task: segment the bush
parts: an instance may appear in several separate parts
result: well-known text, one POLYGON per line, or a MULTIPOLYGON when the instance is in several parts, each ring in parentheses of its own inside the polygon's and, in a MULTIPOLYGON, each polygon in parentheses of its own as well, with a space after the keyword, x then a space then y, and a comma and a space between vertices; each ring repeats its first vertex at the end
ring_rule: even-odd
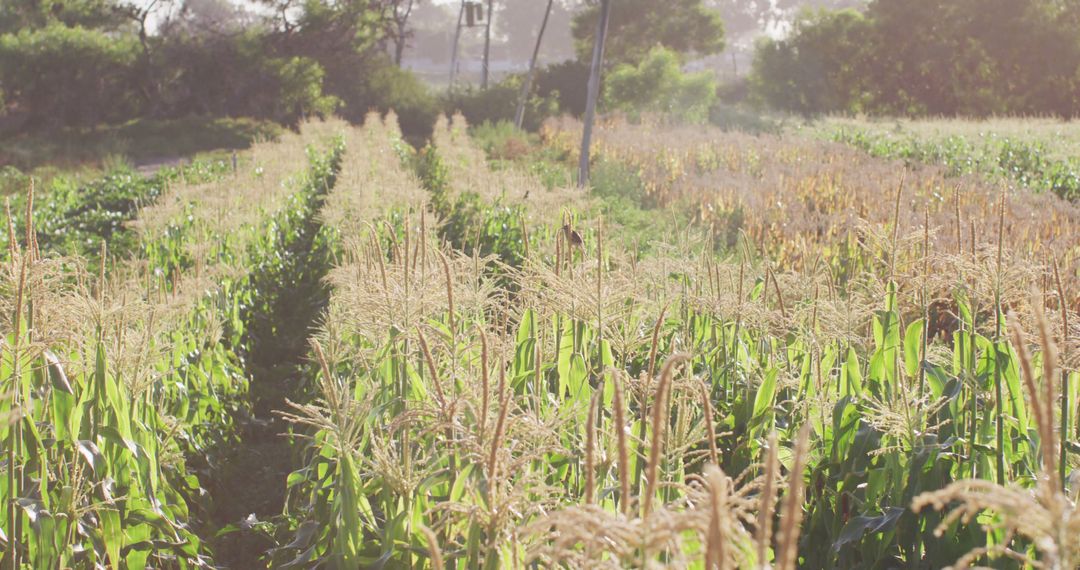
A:
POLYGON ((743 106, 733 105, 718 102, 709 109, 709 122, 725 131, 737 131, 755 134, 767 133, 780 134, 782 127, 780 123, 743 106))
POLYGON ((652 50, 641 63, 635 66, 626 64, 617 66, 608 76, 605 83, 605 102, 610 109, 622 110, 634 116, 639 116, 644 113, 664 113, 688 122, 703 123, 708 119, 709 110, 716 98, 717 86, 715 78, 709 72, 685 73, 681 70, 679 57, 675 52, 658 47, 652 50))
POLYGON ((751 82, 753 93, 758 100, 772 107, 808 116, 823 113, 860 110, 864 79, 852 61, 867 37, 867 21, 863 15, 853 10, 835 11, 805 12, 796 23, 793 35, 785 40, 762 39, 755 52, 751 82))
POLYGON ((333 113, 340 103, 339 99, 323 94, 323 82, 326 73, 319 64, 310 58, 295 56, 287 59, 279 58, 268 60, 266 68, 278 83, 279 93, 276 112, 277 116, 292 118, 314 114, 325 115, 333 113))
POLYGON ((605 239, 614 239, 626 246, 643 253, 653 250, 654 244, 666 241, 665 234, 670 225, 657 223, 658 216, 672 216, 676 228, 688 223, 683 209, 675 208, 665 213, 656 208, 660 205, 649 195, 645 183, 638 170, 616 161, 601 159, 592 168, 590 179, 591 194, 601 199, 599 203, 606 224, 617 227, 618 231, 606 232, 605 239))
POLYGON ((559 113, 579 116, 584 115, 587 95, 589 71, 589 65, 575 60, 571 60, 548 66, 538 70, 534 81, 537 97, 554 100, 558 104, 559 113))
POLYGON ((516 160, 528 154, 531 150, 531 146, 528 133, 518 129, 509 121, 501 121, 499 122, 484 122, 471 128, 471 135, 474 142, 483 149, 489 158, 497 160, 516 160))
POLYGON ((415 75, 394 65, 387 58, 377 58, 368 63, 369 69, 358 75, 346 85, 339 86, 333 93, 343 100, 342 115, 352 122, 361 122, 372 108, 384 113, 392 108, 398 114, 402 133, 408 137, 426 138, 431 135, 432 126, 441 110, 438 100, 415 75))
MULTIPOLYGON (((470 124, 479 124, 486 122, 512 121, 515 117, 521 90, 522 76, 514 75, 485 90, 473 89, 449 93, 444 104, 444 109, 447 115, 460 111, 466 118, 470 124)), ((523 126, 526 130, 533 131, 537 130, 546 118, 556 115, 559 109, 557 101, 553 98, 534 95, 527 101, 523 126)))
MULTIPOLYGON (((197 115, 247 117, 294 123, 303 115, 332 113, 336 101, 324 93, 325 70, 314 60, 304 56, 278 55, 269 39, 261 32, 251 31, 235 35, 210 36, 176 35, 164 40, 153 37, 152 80, 148 79, 147 70, 138 42, 129 36, 83 30, 77 34, 86 38, 80 54, 68 45, 58 47, 66 61, 57 68, 41 64, 49 73, 41 76, 33 67, 34 76, 22 84, 26 87, 13 95, 11 102, 20 110, 36 115, 53 114, 52 107, 60 107, 71 113, 88 110, 85 117, 59 116, 52 126, 80 126, 106 122, 117 124, 136 118, 175 119, 197 115), (86 53, 99 35, 113 53, 125 45, 122 58, 114 56, 108 64, 86 53), (49 91, 54 85, 69 85, 58 102, 35 94, 42 90, 49 91), (72 69, 84 67, 90 71, 74 73, 74 78, 51 78, 72 69), (91 73, 95 76, 83 78, 78 73, 91 73)), ((19 51, 0 48, 0 70, 20 66, 19 51)), ((19 35, 41 36, 56 25, 19 35)), ((0 40, 8 48, 16 37, 9 35, 0 40)), ((71 37, 73 28, 61 34, 71 37)), ((0 81, 8 81, 5 73, 0 81)))
POLYGON ((89 125, 102 121, 129 117, 139 109, 139 102, 133 90, 129 88, 138 55, 138 45, 132 36, 112 36, 104 32, 80 27, 68 27, 56 21, 40 29, 22 29, 17 33, 0 35, 0 84, 4 84, 10 102, 29 113, 31 121, 51 125, 89 125))

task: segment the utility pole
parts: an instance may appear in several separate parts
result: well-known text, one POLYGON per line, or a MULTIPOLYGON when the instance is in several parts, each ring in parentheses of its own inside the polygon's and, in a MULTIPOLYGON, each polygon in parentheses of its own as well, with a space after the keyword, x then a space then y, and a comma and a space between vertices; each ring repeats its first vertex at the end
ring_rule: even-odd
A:
POLYGON ((491 32, 493 16, 493 0, 488 0, 487 7, 484 52, 483 61, 482 88, 487 89, 489 85, 490 65, 490 54, 491 32))
POLYGON ((601 69, 603 63, 604 47, 609 24, 612 0, 601 0, 601 13, 598 21, 595 40, 589 81, 581 151, 580 156, 578 186, 583 189, 587 186, 589 177, 591 139, 597 103, 600 90, 601 69))
POLYGON ((553 6, 554 0, 548 0, 547 6, 537 38, 536 44, 531 58, 529 68, 523 86, 515 116, 515 124, 518 129, 522 128, 527 100, 531 91, 534 75, 543 38, 553 6))
POLYGON ((454 38, 450 63, 449 84, 449 88, 452 92, 455 83, 458 61, 459 45, 463 21, 467 0, 462 0, 454 38))

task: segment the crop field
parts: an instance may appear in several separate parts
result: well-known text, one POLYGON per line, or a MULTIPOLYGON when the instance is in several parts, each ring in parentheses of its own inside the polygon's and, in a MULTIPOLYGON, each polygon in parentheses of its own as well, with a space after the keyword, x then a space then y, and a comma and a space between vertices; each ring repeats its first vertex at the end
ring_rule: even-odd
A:
POLYGON ((985 137, 972 125, 904 126, 834 121, 780 136, 607 119, 596 125, 591 188, 572 185, 582 125, 572 119, 548 120, 537 137, 468 126, 462 116, 440 117, 424 144, 408 144, 393 114, 370 113, 362 125, 312 120, 226 160, 204 160, 149 176, 109 176, 77 185, 60 181, 11 196, 0 268, 0 445, 0 568, 259 568, 508 569, 545 568, 846 569, 976 567, 1070 569, 1080 567, 1080 476, 1080 205, 1070 141, 1048 126, 985 137))
POLYGON ((817 137, 849 144, 877 156, 940 165, 949 175, 978 174, 1039 190, 1047 190, 1074 201, 1080 197, 1080 162, 1076 158, 1080 149, 1080 133, 1075 124, 1053 119, 1001 119, 982 121, 944 120, 881 120, 873 121, 836 118, 822 121, 818 125, 805 129, 817 137))

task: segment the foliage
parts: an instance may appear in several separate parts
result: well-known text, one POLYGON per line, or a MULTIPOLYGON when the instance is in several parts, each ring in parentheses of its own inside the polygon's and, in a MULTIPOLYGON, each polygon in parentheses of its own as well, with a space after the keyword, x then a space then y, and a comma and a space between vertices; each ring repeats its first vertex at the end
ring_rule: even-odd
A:
POLYGON ((511 121, 501 121, 497 122, 486 122, 470 127, 470 135, 476 145, 482 149, 489 158, 494 161, 509 161, 524 160, 533 149, 534 144, 533 137, 526 130, 519 130, 511 121))
POLYGON ((754 109, 739 105, 733 105, 718 101, 709 110, 709 123, 725 131, 739 131, 758 134, 765 133, 778 134, 783 129, 781 120, 763 114, 754 109))
POLYGON ((759 99, 775 107, 805 114, 863 111, 882 114, 941 115, 1048 114, 1070 117, 1080 112, 1076 71, 1080 64, 1080 42, 1073 31, 1080 20, 1080 11, 1075 4, 1048 0, 956 0, 873 0, 862 15, 849 11, 805 13, 788 39, 763 41, 754 59, 754 88, 759 99))
MULTIPOLYGON (((6 290, 19 289, 18 299, 11 305, 14 326, 4 332, 11 349, 3 361, 4 392, 0 410, 9 419, 0 428, 6 468, 0 495, 6 507, 0 513, 4 544, 3 563, 13 567, 142 568, 164 566, 186 568, 207 566, 210 552, 198 530, 207 495, 202 472, 189 470, 188 460, 206 465, 206 455, 236 439, 235 415, 243 408, 247 384, 240 351, 248 322, 241 318, 244 306, 256 306, 265 295, 252 278, 282 265, 277 247, 295 238, 300 214, 299 197, 323 191, 333 183, 334 148, 313 153, 310 178, 288 183, 282 175, 292 164, 262 166, 249 163, 230 183, 191 187, 156 207, 162 226, 145 233, 136 260, 101 259, 102 271, 91 278, 76 257, 40 256, 38 250, 48 235, 27 223, 26 242, 7 244, 3 276, 6 290), (258 184, 263 173, 273 171, 268 193, 230 212, 229 221, 202 216, 213 210, 200 206, 200 200, 246 190, 233 184, 258 184), (230 262, 242 270, 218 273, 210 284, 200 271, 217 271, 230 262)), ((138 188, 138 181, 106 180, 117 189, 79 195, 90 200, 124 200, 138 188)), ((100 206, 90 201, 74 217, 100 206)), ((120 227, 106 227, 114 243, 120 227)), ((303 145, 291 144, 286 147, 303 155, 303 145)))
MULTIPOLYGON (((609 235, 607 239, 641 255, 653 254, 657 245, 665 242, 668 237, 669 228, 667 223, 657 224, 657 204, 647 191, 645 183, 634 169, 622 163, 600 159, 594 167, 590 175, 590 193, 600 198, 600 211, 606 224, 619 229, 613 235, 609 235)), ((671 221, 677 226, 687 222, 683 212, 672 212, 671 221)))
MULTIPOLYGON (((195 114, 256 117, 294 125, 305 116, 331 114, 342 102, 359 107, 361 116, 370 105, 389 106, 386 98, 418 92, 387 71, 378 43, 388 31, 387 14, 379 3, 309 1, 298 7, 281 6, 261 24, 200 20, 186 9, 158 23, 155 30, 148 23, 153 3, 144 6, 124 0, 19 0, 0 10, 0 84, 4 84, 4 109, 22 129, 73 127, 145 117, 178 119, 195 114), (376 73, 379 84, 368 89, 364 81, 376 73)), ((404 101, 422 108, 427 102, 404 101)))
POLYGON ((84 125, 131 116, 137 106, 137 96, 130 88, 139 46, 133 37, 114 37, 105 32, 81 27, 68 27, 59 23, 51 23, 44 27, 0 35, 0 81, 8 91, 8 102, 27 107, 33 120, 55 125, 84 125))
MULTIPOLYGON (((605 60, 613 64, 625 64, 636 65, 648 56, 652 49, 659 46, 671 51, 686 54, 708 55, 721 52, 725 45, 724 25, 719 13, 707 6, 703 0, 676 0, 665 2, 657 2, 653 0, 624 0, 616 3, 612 9, 608 35, 605 47, 605 60)), ((573 19, 573 34, 577 42, 578 60, 584 62, 591 61, 593 42, 599 14, 599 2, 592 2, 573 19)))
POLYGON ((717 86, 716 81, 711 72, 685 73, 680 70, 680 59, 676 53, 659 47, 654 49, 636 66, 623 64, 616 67, 607 75, 604 86, 605 103, 612 109, 625 111, 636 116, 646 113, 662 113, 688 122, 703 123, 708 119, 710 107, 715 103, 717 86))
POLYGON ((246 116, 295 124, 302 116, 331 113, 339 102, 324 89, 326 71, 321 63, 309 56, 280 53, 273 38, 257 31, 246 31, 232 36, 211 36, 177 35, 160 49, 161 75, 174 78, 155 86, 159 98, 149 104, 163 115, 182 115, 192 112, 217 116, 246 116))
POLYGON ((569 60, 564 62, 550 65, 537 70, 535 81, 536 92, 542 99, 556 99, 560 113, 576 116, 584 115, 588 84, 589 64, 574 60, 569 60))
POLYGON ((950 176, 977 174, 1013 181, 1031 190, 1052 192, 1064 199, 1076 202, 1080 197, 1080 160, 1056 158, 1048 148, 1046 141, 1027 142, 990 133, 975 139, 957 135, 923 139, 912 133, 893 132, 848 126, 833 128, 826 137, 859 148, 875 156, 902 159, 909 165, 920 164, 942 165, 950 176))
POLYGON ((287 59, 268 60, 264 65, 263 73, 272 77, 278 83, 277 96, 273 101, 273 110, 266 115, 278 117, 301 117, 313 115, 330 115, 341 103, 336 97, 324 95, 322 91, 325 72, 317 62, 308 58, 294 56, 287 59))
POLYGON ((110 0, 58 0, 54 1, 32 0, 9 0, 0 5, 0 34, 13 33, 22 30, 42 28, 48 26, 52 21, 71 27, 98 28, 111 31, 122 27, 125 22, 125 15, 118 9, 118 5, 110 0))
POLYGON ((866 42, 867 20, 854 9, 836 12, 822 11, 805 13, 795 24, 795 29, 789 39, 780 41, 768 39, 761 40, 756 50, 752 83, 754 95, 773 108, 804 114, 838 111, 857 111, 861 108, 860 93, 863 68, 859 67, 860 47, 866 42))
MULTIPOLYGON (((452 91, 447 94, 444 104, 445 111, 449 114, 460 112, 473 124, 479 124, 485 122, 512 121, 515 115, 522 87, 522 77, 516 75, 507 78, 485 90, 469 88, 463 91, 452 91)), ((536 130, 545 119, 558 113, 558 104, 555 97, 550 95, 545 97, 534 95, 527 99, 524 126, 528 130, 536 130)))
POLYGON ((372 110, 378 110, 384 113, 393 110, 402 118, 401 127, 407 136, 425 137, 430 135, 430 130, 440 110, 440 103, 437 97, 430 92, 429 88, 412 74, 393 65, 388 61, 380 60, 372 65, 370 70, 365 74, 356 78, 356 82, 351 87, 336 91, 343 102, 342 116, 353 122, 359 122, 372 110))

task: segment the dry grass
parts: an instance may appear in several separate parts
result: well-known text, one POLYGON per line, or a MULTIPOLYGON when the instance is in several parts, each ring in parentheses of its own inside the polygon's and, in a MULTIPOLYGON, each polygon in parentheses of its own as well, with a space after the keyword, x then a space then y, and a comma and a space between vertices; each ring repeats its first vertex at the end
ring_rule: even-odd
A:
MULTIPOLYGON (((1050 195, 1018 191, 975 177, 946 178, 942 170, 923 166, 906 172, 898 162, 877 159, 845 146, 792 137, 756 136, 697 128, 638 126, 608 121, 597 128, 597 156, 626 164, 641 176, 651 199, 662 205, 677 204, 692 210, 699 225, 721 236, 740 230, 764 253, 783 267, 807 271, 823 260, 834 268, 855 274, 862 268, 874 270, 890 262, 889 256, 860 257, 860 250, 875 253, 873 245, 885 243, 896 230, 920 240, 925 217, 929 217, 930 249, 937 254, 991 251, 997 250, 999 204, 1004 195, 1004 223, 999 230, 1007 253, 1028 259, 1060 259, 1066 274, 1075 275, 1080 266, 1080 207, 1050 195), (900 196, 898 201, 883 199, 883 195, 900 196)), ((545 134, 549 143, 571 152, 580 124, 563 120, 547 124, 545 134)), ((910 248, 898 247, 902 255, 896 262, 901 267, 918 261, 903 257, 910 248)), ((1075 307, 1080 299, 1075 292, 1071 304, 1075 307)))
POLYGON ((581 210, 591 208, 590 199, 576 188, 547 188, 534 176, 515 168, 495 170, 489 168, 485 154, 470 137, 464 116, 457 114, 450 119, 440 117, 435 126, 432 142, 449 174, 451 195, 475 193, 487 203, 524 207, 532 219, 533 225, 553 225, 567 208, 581 210))

